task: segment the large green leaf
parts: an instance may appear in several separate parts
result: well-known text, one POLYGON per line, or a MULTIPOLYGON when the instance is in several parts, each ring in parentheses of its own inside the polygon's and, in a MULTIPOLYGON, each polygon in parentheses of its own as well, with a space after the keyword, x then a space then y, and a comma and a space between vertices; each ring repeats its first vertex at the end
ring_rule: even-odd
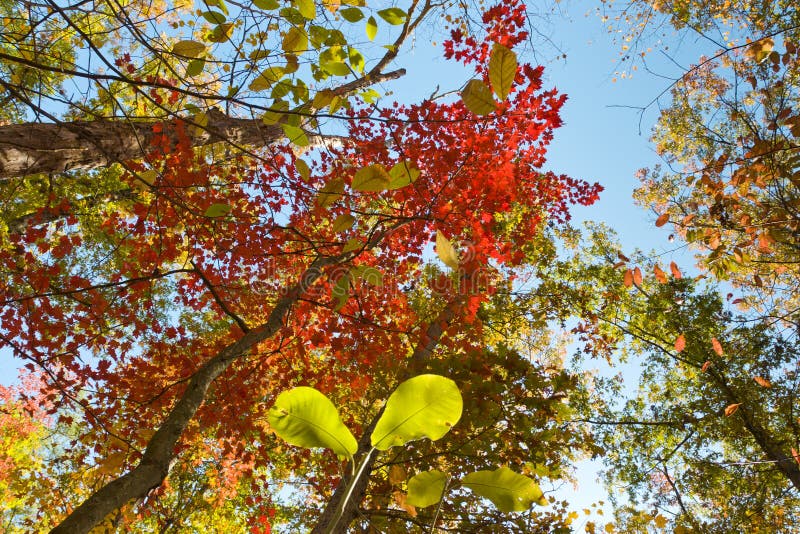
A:
POLYGON ((443 437, 461 417, 463 404, 461 395, 454 381, 438 375, 424 374, 402 382, 389 398, 384 411, 371 436, 372 446, 379 450, 385 450, 424 437, 434 440, 443 437))
POLYGON ((492 471, 486 470, 470 473, 462 479, 462 485, 466 487, 478 495, 488 499, 502 512, 508 512, 523 511, 529 509, 532 503, 547 504, 540 487, 531 479, 516 473, 505 466, 492 471))
POLYGON ((437 470, 432 470, 419 473, 413 477, 408 482, 408 491, 406 503, 418 507, 427 507, 440 501, 448 478, 446 474, 437 470))
POLYGON ((290 444, 307 448, 322 447, 332 449, 338 456, 351 458, 357 449, 357 441, 341 420, 337 409, 325 395, 311 387, 297 387, 280 394, 269 413, 269 423, 278 436, 290 444))

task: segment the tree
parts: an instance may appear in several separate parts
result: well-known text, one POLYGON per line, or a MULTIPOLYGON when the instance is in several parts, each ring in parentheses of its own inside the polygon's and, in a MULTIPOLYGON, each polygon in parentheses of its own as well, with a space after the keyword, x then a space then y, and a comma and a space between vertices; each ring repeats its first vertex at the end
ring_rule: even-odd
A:
POLYGON ((732 314, 717 291, 682 275, 676 265, 661 267, 640 255, 632 260, 620 256, 618 245, 601 229, 595 229, 585 248, 554 270, 560 275, 553 280, 581 322, 575 329, 587 354, 629 361, 640 370, 635 390, 622 376, 596 379, 585 393, 582 420, 592 425, 605 452, 607 486, 627 488, 623 498, 614 499, 618 531, 644 532, 654 524, 684 532, 781 531, 793 528, 800 484, 797 416, 797 339, 794 331, 783 329, 768 319, 757 321, 732 314))
POLYGON ((693 37, 712 48, 709 55, 697 56, 693 65, 678 76, 662 95, 669 94, 670 100, 664 105, 656 98, 661 110, 652 136, 657 150, 665 165, 641 171, 642 186, 635 195, 640 204, 656 211, 658 226, 670 223, 680 237, 699 251, 699 265, 720 280, 728 281, 743 290, 741 305, 794 322, 797 305, 798 153, 800 118, 798 103, 800 16, 794 2, 635 2, 625 10, 625 17, 615 16, 630 45, 625 45, 628 60, 652 44, 655 31, 668 26, 684 38, 693 37))
MULTIPOLYGON (((0 57, 19 76, 4 84, 7 95, 24 112, 50 121, 0 126, 4 167, 1 189, 5 228, 0 245, 2 292, 0 340, 46 382, 38 398, 51 403, 57 440, 66 443, 49 480, 67 471, 71 491, 61 517, 32 503, 33 517, 50 514, 58 532, 84 532, 96 526, 124 529, 137 525, 166 530, 225 521, 260 532, 279 520, 325 529, 330 512, 293 518, 293 508, 281 506, 272 485, 285 476, 300 475, 335 509, 341 502, 340 463, 330 456, 288 453, 273 435, 266 416, 277 394, 291 385, 312 385, 346 406, 345 423, 365 430, 376 417, 375 407, 408 372, 447 368, 500 409, 513 402, 510 412, 473 412, 474 420, 452 439, 465 456, 434 449, 426 461, 454 462, 481 451, 524 465, 527 438, 565 447, 536 454, 542 464, 522 467, 545 477, 562 477, 564 461, 587 443, 579 431, 547 422, 577 380, 561 368, 526 369, 510 344, 488 343, 481 316, 504 285, 504 271, 520 266, 542 225, 564 223, 570 203, 593 203, 600 187, 540 170, 565 97, 541 88, 542 68, 519 63, 512 49, 526 38, 524 4, 512 3, 488 9, 474 34, 455 27, 444 53, 474 69, 458 100, 432 98, 416 105, 377 105, 374 85, 402 74, 385 71, 408 36, 441 6, 413 1, 405 9, 298 0, 286 6, 263 0, 248 8, 213 1, 198 13, 190 5, 103 4, 87 14, 81 4, 61 6, 53 2, 23 14, 33 42, 47 20, 58 16, 70 30, 63 38, 88 46, 87 56, 74 59, 39 45, 0 57), (387 24, 399 27, 395 38, 372 60, 358 49, 385 33, 387 24), (508 392, 474 384, 477 372, 510 378, 508 392), (425 266, 424 251, 433 239, 449 274, 425 266), (78 99, 65 94, 67 79, 85 93, 78 99), (365 24, 367 41, 351 28, 365 24), (516 407, 538 407, 535 418, 516 407), (499 448, 517 430, 519 441, 499 448)), ((386 468, 407 458, 381 458, 373 477, 364 477, 339 522, 345 526, 361 516, 408 524, 414 517, 385 511, 386 468)), ((476 500, 464 497, 443 512, 450 523, 470 525, 476 500)), ((510 520, 519 530, 557 520, 557 511, 510 520)))

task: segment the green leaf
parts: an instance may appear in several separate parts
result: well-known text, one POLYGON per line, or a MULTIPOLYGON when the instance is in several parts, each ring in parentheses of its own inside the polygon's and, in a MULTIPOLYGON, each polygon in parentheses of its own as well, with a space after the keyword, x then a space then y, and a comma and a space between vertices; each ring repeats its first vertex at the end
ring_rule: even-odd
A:
POLYGON ((187 76, 193 77, 200 75, 203 71, 205 64, 205 59, 202 58, 189 61, 185 72, 187 76))
POLYGON ((445 473, 436 470, 418 473, 408 481, 408 491, 406 503, 414 506, 423 508, 437 503, 441 500, 448 477, 445 473))
POLYGON ((352 182, 352 188, 357 191, 368 192, 378 192, 386 190, 391 180, 390 176, 381 164, 374 164, 361 168, 356 172, 352 182))
POLYGON ((365 64, 365 60, 363 55, 356 49, 350 46, 348 52, 349 63, 353 70, 360 73, 364 71, 365 64))
POLYGON ((350 238, 345 244, 342 250, 343 253, 345 253, 357 250, 363 247, 364 244, 357 238, 350 238))
POLYGON ((173 54, 187 58, 198 58, 205 54, 206 46, 202 43, 191 40, 183 40, 178 42, 173 46, 172 51, 173 54))
POLYGON ((327 61, 329 62, 320 63, 320 67, 328 73, 335 76, 348 76, 351 72, 350 68, 348 67, 346 63, 338 61, 327 61))
POLYGON ((225 15, 229 14, 227 7, 224 0, 204 0, 204 3, 209 7, 218 7, 225 15))
POLYGON ((338 10, 338 14, 342 16, 346 21, 353 23, 357 22, 363 19, 364 15, 362 11, 355 7, 351 7, 338 10))
POLYGON ((282 42, 282 49, 288 53, 299 54, 308 50, 308 36, 305 30, 294 26, 288 30, 282 42))
POLYGON ((400 25, 404 23, 407 17, 406 12, 401 9, 396 7, 392 7, 378 11, 377 14, 384 20, 388 23, 392 25, 400 25))
POLYGON ((282 124, 281 127, 282 127, 287 138, 294 144, 298 146, 304 147, 310 144, 309 140, 305 132, 302 128, 288 124, 282 124))
POLYGON ((277 9, 281 6, 277 0, 253 0, 253 4, 257 7, 263 10, 272 10, 277 9))
POLYGON ((228 214, 231 210, 231 206, 227 204, 215 203, 208 207, 204 214, 206 217, 213 218, 222 217, 228 214))
POLYGON ((305 19, 312 20, 316 17, 316 9, 315 5, 314 0, 295 0, 294 2, 300 12, 305 19))
POLYGON ((496 106, 492 93, 488 86, 483 82, 474 78, 468 82, 465 88, 461 93, 462 99, 467 108, 476 115, 485 115, 495 110, 496 106))
POLYGON ((234 23, 224 23, 222 24, 218 24, 210 33, 206 35, 206 39, 211 42, 217 43, 221 43, 227 41, 232 33, 234 27, 234 23))
POLYGON ((424 437, 436 440, 444 436, 461 417, 463 403, 461 395, 454 381, 439 375, 425 374, 410 379, 400 384, 387 401, 384 412, 371 435, 372 446, 379 450, 385 450, 424 437))
POLYGON ((388 187, 391 190, 402 188, 414 182, 419 178, 421 171, 413 167, 409 161, 401 161, 394 165, 389 172, 390 180, 388 187))
POLYGON ((532 479, 516 473, 506 467, 502 467, 492 471, 487 470, 474 472, 467 475, 462 479, 462 485, 466 487, 478 495, 488 499, 502 512, 509 512, 524 511, 530 508, 533 502, 543 502, 543 494, 540 488, 532 479))
POLYGON ((459 269, 459 262, 458 253, 448 239, 441 232, 437 230, 436 241, 436 251, 439 258, 446 265, 455 270, 459 269))
POLYGON ((513 51, 498 43, 494 43, 489 62, 489 78, 494 92, 500 100, 506 99, 513 84, 517 69, 517 60, 516 55, 513 51))
POLYGON ((378 28, 376 19, 372 16, 370 16, 366 24, 366 35, 370 41, 374 40, 377 34, 378 28))
POLYGON ((333 221, 332 226, 333 231, 338 233, 347 230, 351 228, 356 219, 350 214, 341 214, 333 221))
POLYGON ((249 84, 248 88, 252 91, 260 91, 268 89, 284 75, 285 71, 283 67, 275 66, 276 67, 271 67, 265 70, 249 84))
POLYGON ((317 195, 316 202, 321 208, 327 208, 339 199, 344 191, 344 181, 340 178, 334 178, 319 190, 317 195))
POLYGON ((362 266, 354 266, 350 271, 354 279, 362 280, 375 287, 382 287, 383 283, 383 274, 377 269, 373 267, 360 265, 362 266))
POLYGON ((341 420, 337 409, 325 395, 313 388, 307 387, 297 387, 280 394, 269 412, 269 424, 279 437, 292 445, 309 448, 322 447, 333 450, 338 456, 351 458, 357 449, 357 441, 341 420))
POLYGON ((207 21, 213 24, 221 24, 226 22, 226 17, 221 13, 213 11, 208 11, 201 13, 202 17, 207 21))
POLYGON ((289 110, 289 106, 287 102, 280 100, 278 100, 273 103, 270 110, 267 110, 262 116, 262 122, 266 125, 273 125, 279 122, 284 116, 285 112, 289 110))

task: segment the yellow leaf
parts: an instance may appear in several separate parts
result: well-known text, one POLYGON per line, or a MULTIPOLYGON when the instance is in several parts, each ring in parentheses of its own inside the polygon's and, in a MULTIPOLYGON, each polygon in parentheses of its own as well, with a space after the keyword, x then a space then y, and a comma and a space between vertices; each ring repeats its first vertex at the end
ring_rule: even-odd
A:
POLYGON ((488 86, 480 80, 474 79, 468 82, 465 88, 461 93, 462 99, 468 110, 477 115, 485 115, 494 111, 496 106, 492 93, 488 86))
POLYGON ((668 523, 668 521, 666 517, 660 514, 659 514, 654 518, 654 522, 657 528, 661 528, 661 529, 665 528, 668 523))
POLYGON ((498 43, 495 43, 492 49, 491 56, 489 62, 489 78, 494 92, 500 100, 506 99, 513 84, 517 69, 517 60, 516 55, 513 51, 498 43))
POLYGON ((439 231, 437 231, 436 240, 436 251, 439 258, 443 263, 455 270, 459 268, 459 262, 458 255, 455 249, 448 239, 439 231))
POLYGON ((374 164, 361 168, 356 172, 352 182, 352 188, 357 191, 368 192, 379 192, 384 191, 388 188, 391 178, 389 174, 381 164, 374 164))

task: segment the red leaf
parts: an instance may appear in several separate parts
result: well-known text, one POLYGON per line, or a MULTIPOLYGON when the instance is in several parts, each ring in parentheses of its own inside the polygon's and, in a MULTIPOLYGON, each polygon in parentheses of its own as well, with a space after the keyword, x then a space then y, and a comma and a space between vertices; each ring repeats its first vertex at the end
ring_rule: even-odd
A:
POLYGON ((659 216, 656 220, 655 225, 656 227, 660 227, 667 223, 669 219, 669 215, 668 213, 664 213, 659 216))
POLYGON ((714 337, 711 340, 712 347, 715 352, 721 357, 724 353, 723 349, 719 341, 714 337))
POLYGON ((685 348, 686 342, 685 338, 683 334, 680 334, 675 341, 674 346, 675 351, 679 353, 683 351, 685 348))

